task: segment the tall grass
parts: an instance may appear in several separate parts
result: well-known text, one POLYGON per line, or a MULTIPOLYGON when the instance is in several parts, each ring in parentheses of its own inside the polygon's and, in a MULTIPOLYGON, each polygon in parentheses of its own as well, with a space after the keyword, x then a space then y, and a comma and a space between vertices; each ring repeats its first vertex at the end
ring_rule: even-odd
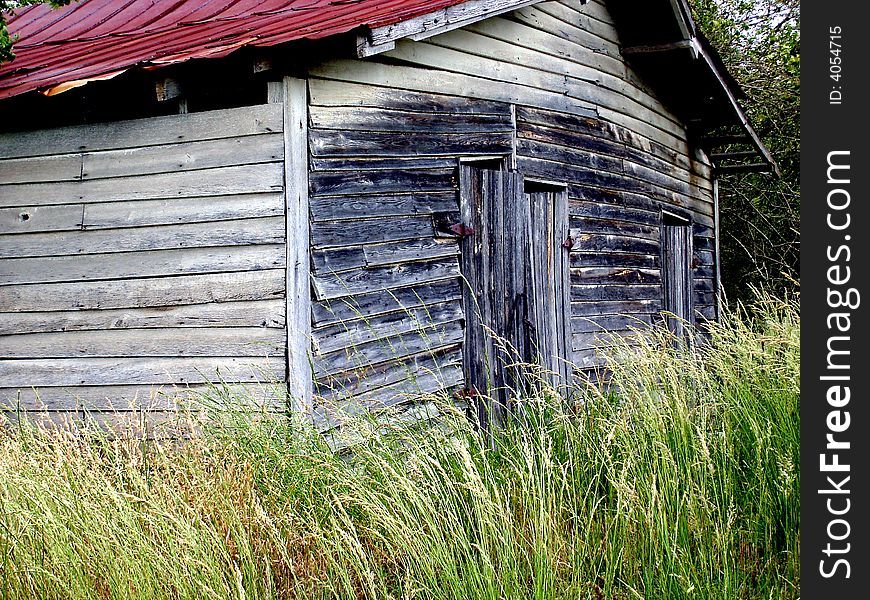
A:
POLYGON ((445 399, 429 399, 438 405, 438 419, 415 427, 375 427, 362 420, 344 429, 356 441, 352 455, 336 455, 324 441, 299 423, 231 412, 183 444, 148 442, 15 428, 0 434, 0 587, 1 598, 493 598, 795 598, 799 596, 799 469, 798 454, 799 324, 796 306, 763 298, 751 317, 736 310, 710 329, 708 344, 687 350, 660 331, 610 349, 614 373, 609 387, 576 390, 581 401, 566 401, 544 385, 491 440, 483 438, 445 399))

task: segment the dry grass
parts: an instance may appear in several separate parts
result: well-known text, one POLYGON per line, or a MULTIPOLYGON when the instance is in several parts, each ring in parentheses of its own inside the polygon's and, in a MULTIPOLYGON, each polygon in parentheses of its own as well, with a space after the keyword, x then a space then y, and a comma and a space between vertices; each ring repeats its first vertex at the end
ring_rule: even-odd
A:
POLYGON ((0 432, 0 598, 423 598, 464 600, 474 598, 795 598, 799 596, 799 324, 796 306, 766 298, 752 316, 735 313, 711 331, 711 343, 696 351, 680 349, 663 333, 647 335, 637 347, 617 346, 613 387, 578 390, 586 404, 569 403, 537 381, 539 392, 495 438, 494 450, 443 397, 426 399, 439 405, 439 423, 376 429, 362 420, 348 424, 345 431, 356 443, 353 456, 336 456, 323 440, 302 425, 229 410, 184 444, 66 434, 22 427, 0 432))

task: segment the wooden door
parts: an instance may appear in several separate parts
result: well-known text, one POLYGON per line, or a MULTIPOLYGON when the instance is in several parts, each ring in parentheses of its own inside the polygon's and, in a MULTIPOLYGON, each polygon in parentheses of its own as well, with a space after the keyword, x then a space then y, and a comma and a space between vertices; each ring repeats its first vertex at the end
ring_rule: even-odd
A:
POLYGON ((691 283, 692 233, 691 222, 685 218, 663 213, 662 222, 662 262, 663 308, 669 329, 679 336, 688 335, 686 325, 692 323, 693 302, 691 283))
POLYGON ((530 336, 534 343, 535 361, 543 367, 545 375, 556 389, 560 389, 571 381, 571 366, 569 360, 571 354, 569 249, 573 243, 570 238, 566 189, 527 183, 526 189, 531 211, 531 228, 530 245, 532 272, 530 292, 530 321, 534 328, 530 336))
POLYGON ((460 170, 462 237, 460 244, 466 323, 464 366, 467 390, 479 398, 475 403, 480 423, 486 428, 493 421, 498 422, 516 399, 529 393, 530 382, 521 363, 535 362, 556 373, 552 376, 566 382, 568 376, 570 301, 568 294, 568 249, 562 245, 567 235, 567 207, 564 193, 538 189, 525 192, 522 174, 463 166, 460 170))

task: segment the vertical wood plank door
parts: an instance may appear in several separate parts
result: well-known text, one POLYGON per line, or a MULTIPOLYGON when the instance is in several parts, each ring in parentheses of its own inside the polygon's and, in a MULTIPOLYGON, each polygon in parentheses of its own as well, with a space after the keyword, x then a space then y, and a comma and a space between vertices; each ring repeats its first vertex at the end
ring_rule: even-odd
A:
POLYGON ((533 340, 535 352, 533 358, 544 370, 544 376, 557 390, 571 382, 571 366, 568 360, 571 354, 570 316, 571 312, 569 258, 570 245, 566 246, 569 235, 567 192, 565 188, 527 184, 526 188, 531 210, 531 230, 530 247, 533 278, 530 290, 533 331, 529 337, 533 340))
POLYGON ((567 250, 562 244, 568 232, 567 201, 564 193, 545 190, 525 192, 522 174, 461 166, 460 171, 460 200, 463 237, 460 242, 462 275, 464 279, 463 299, 466 317, 464 364, 467 386, 471 392, 480 395, 475 403, 479 422, 484 429, 499 421, 516 400, 529 393, 529 381, 523 363, 536 363, 552 374, 553 383, 567 381, 570 374, 568 359, 570 347, 570 305, 567 250))
POLYGON ((687 335, 686 324, 692 324, 692 292, 691 265, 692 249, 691 222, 666 214, 662 218, 662 279, 664 288, 663 307, 669 329, 679 336, 687 335))

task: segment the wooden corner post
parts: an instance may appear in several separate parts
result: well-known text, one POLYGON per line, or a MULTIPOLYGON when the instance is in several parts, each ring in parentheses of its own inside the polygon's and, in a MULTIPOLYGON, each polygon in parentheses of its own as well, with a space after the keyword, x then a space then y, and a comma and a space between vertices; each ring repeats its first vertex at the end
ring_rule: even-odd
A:
POLYGON ((309 415, 312 408, 312 375, 310 358, 311 342, 309 248, 308 144, 307 80, 285 77, 282 82, 273 82, 269 84, 268 94, 269 102, 284 102, 284 146, 286 221, 286 321, 287 343, 287 387, 291 402, 291 409, 309 415))

